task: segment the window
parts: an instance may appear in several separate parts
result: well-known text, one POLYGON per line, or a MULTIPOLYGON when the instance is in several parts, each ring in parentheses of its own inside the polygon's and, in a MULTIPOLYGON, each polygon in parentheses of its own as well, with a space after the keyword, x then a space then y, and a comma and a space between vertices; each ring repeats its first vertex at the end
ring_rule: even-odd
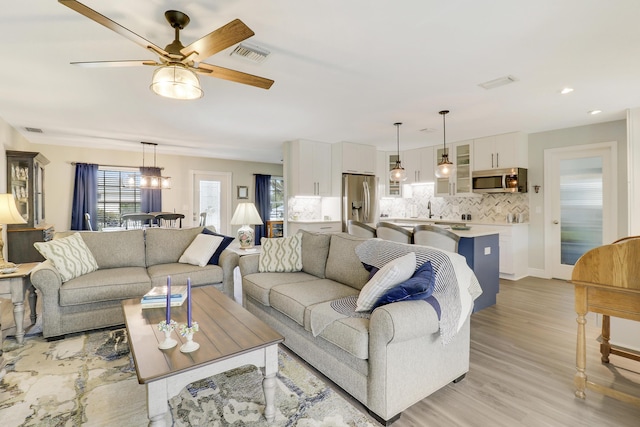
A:
POLYGON ((271 208, 270 215, 270 220, 278 220, 284 218, 284 181, 282 177, 271 177, 270 184, 270 204, 271 208))
POLYGON ((141 201, 139 184, 140 178, 140 174, 138 170, 132 169, 120 169, 116 170, 99 167, 98 174, 97 220, 98 229, 103 229, 107 227, 117 227, 121 226, 121 214, 140 212, 141 208, 141 201), (130 178, 135 178, 135 185, 131 186, 125 185, 130 178))

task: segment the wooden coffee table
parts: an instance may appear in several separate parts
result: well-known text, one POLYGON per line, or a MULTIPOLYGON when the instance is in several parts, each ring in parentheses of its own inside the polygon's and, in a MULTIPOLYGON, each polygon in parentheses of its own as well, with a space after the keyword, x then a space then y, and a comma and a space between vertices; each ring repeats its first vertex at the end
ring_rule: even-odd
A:
MULTIPOLYGON (((164 333, 158 330, 158 323, 165 319, 165 308, 141 309, 139 298, 122 302, 129 341, 139 383, 146 385, 148 414, 151 426, 164 426, 169 399, 175 396, 187 385, 195 381, 245 365, 252 364, 263 369, 264 379, 262 383, 266 403, 264 416, 270 422, 275 418, 275 376, 278 370, 277 347, 283 337, 259 319, 212 286, 193 289, 193 320, 199 323, 199 331, 194 334, 193 341, 200 343, 200 348, 190 353, 182 353, 179 348, 187 340, 174 330, 172 337, 178 341, 178 345, 168 350, 158 350, 158 344, 164 340, 164 333)), ((172 319, 179 323, 186 323, 186 302, 180 307, 171 307, 172 319)))

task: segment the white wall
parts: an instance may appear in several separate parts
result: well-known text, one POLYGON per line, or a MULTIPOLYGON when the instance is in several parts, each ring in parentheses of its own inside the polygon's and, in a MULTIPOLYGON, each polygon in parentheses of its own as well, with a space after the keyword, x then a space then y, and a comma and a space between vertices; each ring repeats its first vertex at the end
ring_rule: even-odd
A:
MULTIPOLYGON (((45 218, 47 223, 53 225, 57 231, 69 230, 71 220, 71 209, 75 168, 71 162, 77 162, 134 167, 139 167, 142 163, 142 147, 137 151, 123 151, 88 148, 31 144, 3 121, 0 121, 0 138, 4 149, 40 152, 51 162, 45 167, 45 218)), ((276 164, 236 161, 199 157, 164 155, 157 153, 157 166, 164 167, 163 175, 172 177, 172 189, 163 190, 163 210, 168 211, 185 212, 189 207, 191 192, 189 171, 193 170, 232 173, 232 185, 233 211, 238 201, 236 197, 236 185, 248 186, 250 199, 254 198, 254 174, 268 174, 282 177, 282 164, 276 164)), ((3 149, 0 161, 0 190, 6 191, 6 163, 3 149)), ((154 158, 147 150, 144 162, 148 165, 154 158)), ((190 224, 189 217, 186 222, 190 224)))
POLYGON ((627 149, 626 120, 616 121, 530 134, 528 138, 529 144, 529 158, 528 179, 531 190, 535 184, 541 186, 539 193, 529 192, 530 199, 529 214, 529 268, 534 270, 545 271, 545 252, 546 248, 544 222, 544 192, 546 188, 544 181, 544 150, 548 149, 603 142, 617 141, 618 155, 618 204, 617 208, 618 222, 618 237, 626 236, 628 231, 627 149))

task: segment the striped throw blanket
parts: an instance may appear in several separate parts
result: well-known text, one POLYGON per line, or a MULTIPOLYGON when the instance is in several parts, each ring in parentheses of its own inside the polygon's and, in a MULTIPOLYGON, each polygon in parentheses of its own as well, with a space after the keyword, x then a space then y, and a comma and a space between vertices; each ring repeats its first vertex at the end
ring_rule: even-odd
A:
POLYGON ((464 257, 458 254, 440 250, 431 247, 393 242, 375 238, 367 240, 356 247, 356 253, 363 263, 379 268, 391 261, 410 252, 416 252, 416 270, 426 261, 431 261, 436 278, 433 296, 439 304, 441 309, 440 324, 440 332, 444 345, 451 341, 460 329, 473 309, 473 301, 483 292, 474 273, 468 266, 464 257))

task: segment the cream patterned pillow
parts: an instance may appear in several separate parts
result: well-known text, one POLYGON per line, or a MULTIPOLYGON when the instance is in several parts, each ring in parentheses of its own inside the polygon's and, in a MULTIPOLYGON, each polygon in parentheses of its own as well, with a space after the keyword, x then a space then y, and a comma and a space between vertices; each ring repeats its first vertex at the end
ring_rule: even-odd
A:
POLYGON ((411 252, 384 265, 363 287, 358 297, 356 311, 360 312, 371 310, 380 297, 387 291, 398 284, 407 280, 412 276, 416 269, 416 257, 415 252, 411 252))
POLYGON ((302 270, 302 258, 301 254, 302 238, 302 234, 297 234, 284 238, 261 238, 261 251, 259 259, 259 272, 296 272, 302 270))
POLYGON ((37 242, 33 245, 46 259, 51 261, 60 274, 63 282, 65 282, 77 277, 98 270, 98 265, 93 255, 78 232, 66 237, 45 242, 37 242))

